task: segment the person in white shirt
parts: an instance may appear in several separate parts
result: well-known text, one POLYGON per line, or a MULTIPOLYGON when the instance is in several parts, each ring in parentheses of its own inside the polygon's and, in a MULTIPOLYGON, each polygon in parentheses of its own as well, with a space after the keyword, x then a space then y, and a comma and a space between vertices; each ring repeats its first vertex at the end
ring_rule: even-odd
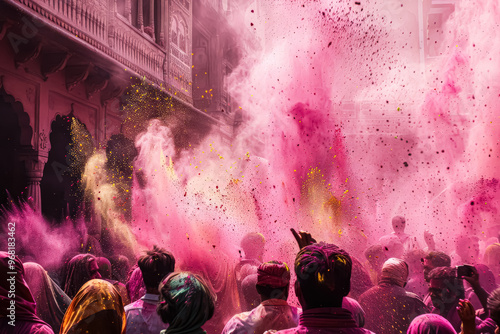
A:
POLYGON ((146 294, 138 300, 126 306, 125 310, 127 321, 126 334, 157 334, 168 327, 161 319, 156 311, 159 300, 159 285, 163 278, 167 276, 175 270, 175 259, 171 253, 154 245, 153 250, 149 251, 138 260, 138 265, 142 273, 143 280, 146 287, 146 294))
POLYGON ((285 329, 297 326, 299 320, 300 310, 294 306, 290 306, 287 302, 290 279, 290 271, 286 263, 275 261, 271 261, 261 264, 258 268, 257 273, 256 288, 261 298, 262 303, 250 311, 241 313, 236 315, 231 318, 223 329, 222 334, 261 334, 270 329, 278 330, 285 329))

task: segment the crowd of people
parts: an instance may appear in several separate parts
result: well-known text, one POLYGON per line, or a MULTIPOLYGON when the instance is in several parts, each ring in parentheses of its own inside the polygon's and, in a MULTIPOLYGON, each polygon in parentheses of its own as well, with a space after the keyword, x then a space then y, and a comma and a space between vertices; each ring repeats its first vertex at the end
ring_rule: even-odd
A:
POLYGON ((482 255, 475 236, 462 235, 456 238, 456 252, 449 255, 436 249, 431 235, 425 234, 427 248, 421 248, 416 239, 404 233, 405 218, 397 216, 392 220, 394 232, 365 249, 365 260, 361 261, 334 244, 316 241, 308 232, 291 230, 298 244, 293 276, 287 264, 277 260, 262 262, 265 239, 260 233, 250 233, 243 238, 241 245, 245 256, 230 273, 223 272, 223 280, 234 280, 234 284, 215 284, 213 277, 199 272, 176 270, 176 259, 172 253, 156 246, 142 255, 131 268, 123 258, 110 260, 90 254, 77 254, 65 263, 57 273, 47 272, 39 263, 22 262, 20 258, 5 252, 0 252, 0 333, 74 334, 78 333, 101 334, 195 334, 199 333, 248 334, 278 333, 283 334, 373 333, 446 334, 500 333, 500 288, 496 288, 500 278, 500 244, 498 239, 490 241, 482 255), (290 284, 300 306, 290 302, 290 284), (236 291, 228 298, 228 291, 232 285, 236 291))

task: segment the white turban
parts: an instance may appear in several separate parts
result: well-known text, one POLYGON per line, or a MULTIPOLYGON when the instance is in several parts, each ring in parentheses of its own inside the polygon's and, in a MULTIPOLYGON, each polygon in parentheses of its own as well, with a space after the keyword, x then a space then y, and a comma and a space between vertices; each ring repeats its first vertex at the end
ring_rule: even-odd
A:
POLYGON ((381 277, 380 282, 386 282, 397 285, 403 287, 407 281, 408 276, 409 272, 408 271, 408 266, 405 261, 395 258, 389 258, 384 264, 382 268, 381 277))

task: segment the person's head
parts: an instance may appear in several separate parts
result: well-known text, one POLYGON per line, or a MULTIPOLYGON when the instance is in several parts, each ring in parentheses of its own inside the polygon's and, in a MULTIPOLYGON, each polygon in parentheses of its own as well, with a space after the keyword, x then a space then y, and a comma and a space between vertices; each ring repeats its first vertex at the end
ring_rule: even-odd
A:
POLYGON ((409 271, 408 266, 406 262, 400 259, 394 258, 390 258, 383 264, 380 281, 382 283, 386 283, 403 287, 406 285, 408 277, 409 271))
POLYGON ((247 233, 243 238, 241 242, 241 247, 243 250, 246 259, 256 259, 261 261, 265 250, 265 240, 264 236, 260 233, 247 233))
POLYGON ((410 251, 405 254, 404 259, 405 261, 408 265, 410 273, 409 276, 412 277, 419 275, 422 275, 423 269, 423 265, 424 259, 426 255, 425 251, 424 251, 420 249, 416 249, 410 251))
POLYGON ((147 290, 158 294, 158 288, 163 278, 167 276, 175 270, 175 257, 169 252, 156 246, 154 246, 152 250, 146 252, 138 261, 138 265, 141 271, 145 286, 147 290))
POLYGON ((397 235, 393 234, 389 234, 381 238, 380 239, 379 241, 382 246, 385 253, 386 259, 389 258, 393 257, 398 258, 402 258, 405 250, 403 245, 400 239, 397 235))
POLYGON ((112 279, 119 281, 122 283, 126 283, 127 279, 127 275, 130 269, 130 263, 127 257, 122 255, 117 255, 119 256, 114 256, 110 258, 111 266, 112 270, 112 279))
POLYGON ((74 297, 62 321, 60 333, 65 334, 87 333, 104 334, 124 334, 126 327, 126 317, 121 296, 111 283, 100 279, 94 279, 85 283, 74 297))
POLYGON ((490 318, 494 320, 497 325, 497 327, 500 326, 500 288, 497 288, 490 294, 487 301, 487 305, 490 312, 490 318))
POLYGON ((449 267, 436 267, 429 274, 429 295, 435 308, 439 310, 441 315, 445 315, 449 311, 450 307, 460 299, 464 299, 464 288, 462 279, 456 278, 456 273, 454 269, 449 267))
POLYGON ((403 234, 406 226, 406 221, 404 217, 400 216, 396 216, 392 218, 392 225, 393 229, 396 234, 403 234))
POLYGON ((479 253, 479 238, 475 236, 471 235, 460 235, 455 238, 456 246, 456 252, 460 257, 463 263, 466 264, 476 263, 478 261, 479 253))
POLYGON ((64 290, 69 297, 73 298, 80 288, 87 282, 92 279, 100 279, 101 277, 99 270, 98 262, 94 256, 89 254, 80 254, 75 256, 71 259, 67 265, 68 266, 65 284, 64 285, 64 290))
POLYGON ((287 300, 288 296, 290 279, 290 271, 286 263, 278 261, 272 261, 261 264, 258 268, 256 288, 263 301, 270 299, 280 299, 287 300))
POLYGON ((364 253, 365 257, 373 269, 379 272, 381 269, 383 264, 387 258, 383 248, 381 244, 375 244, 366 249, 364 253))
POLYGON ((163 322, 169 324, 169 331, 176 332, 193 332, 200 329, 206 322, 212 318, 215 308, 216 296, 210 287, 201 276, 188 272, 180 272, 171 274, 160 283, 160 301, 157 307, 157 312, 163 322))
POLYGON ((500 243, 496 243, 488 246, 485 251, 484 258, 484 262, 492 271, 495 275, 499 275, 500 273, 500 243))
POLYGON ((432 334, 436 333, 443 334, 457 334, 450 322, 442 316, 437 314, 428 313, 420 315, 414 318, 410 325, 408 329, 407 334, 432 334))
POLYGON ((103 257, 100 257, 96 258, 99 270, 98 268, 98 270, 100 274, 103 279, 111 279, 112 274, 111 269, 111 264, 109 260, 107 258, 103 257))
POLYGON ((451 267, 451 258, 446 254, 442 252, 438 251, 430 251, 425 257, 423 261, 423 271, 425 280, 429 283, 429 274, 434 268, 441 267, 451 267))
POLYGON ((295 261, 295 272, 297 276, 297 280, 295 284, 295 290, 298 298, 304 310, 313 308, 324 307, 341 307, 343 298, 349 294, 352 266, 352 260, 348 253, 335 245, 322 242, 303 247, 297 255, 295 261))

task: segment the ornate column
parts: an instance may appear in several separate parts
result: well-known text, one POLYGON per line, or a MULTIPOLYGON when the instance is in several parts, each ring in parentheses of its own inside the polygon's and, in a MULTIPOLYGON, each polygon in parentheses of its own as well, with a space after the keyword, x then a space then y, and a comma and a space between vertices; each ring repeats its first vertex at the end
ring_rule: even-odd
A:
POLYGON ((160 46, 164 46, 166 45, 165 32, 165 26, 167 23, 165 19, 165 0, 161 0, 163 1, 160 1, 160 9, 159 28, 159 41, 157 41, 160 46))
POLYGON ((149 7, 150 11, 149 16, 150 17, 149 24, 150 27, 152 32, 152 36, 155 41, 154 35, 155 37, 155 0, 148 0, 150 1, 150 5, 149 7))
POLYGON ((19 154, 21 161, 23 161, 25 165, 28 184, 26 195, 27 202, 36 210, 41 210, 41 192, 40 183, 42 179, 43 175, 44 166, 48 159, 48 156, 43 156, 30 147, 25 149, 19 154))
POLYGON ((131 0, 126 0, 125 3, 125 8, 126 18, 127 18, 129 23, 133 24, 132 21, 132 11, 131 0))
POLYGON ((143 0, 138 0, 138 14, 137 21, 138 19, 137 26, 141 32, 144 32, 143 15, 143 0))

